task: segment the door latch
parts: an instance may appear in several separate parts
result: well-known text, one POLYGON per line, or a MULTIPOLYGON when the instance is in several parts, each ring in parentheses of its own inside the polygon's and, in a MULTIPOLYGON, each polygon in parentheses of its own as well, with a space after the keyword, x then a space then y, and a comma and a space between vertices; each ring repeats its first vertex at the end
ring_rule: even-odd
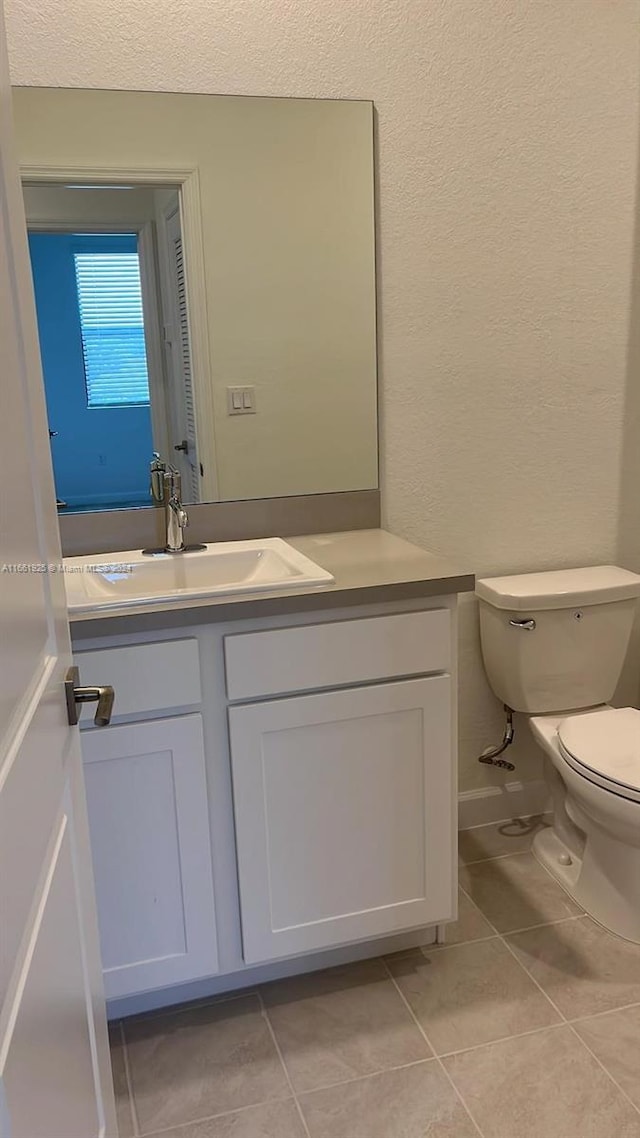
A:
POLYGON ((110 685, 92 687, 79 685, 79 669, 76 665, 67 670, 64 683, 69 725, 76 725, 79 719, 78 710, 78 705, 90 702, 98 702, 94 718, 95 726, 104 727, 110 724, 114 701, 114 688, 110 685))

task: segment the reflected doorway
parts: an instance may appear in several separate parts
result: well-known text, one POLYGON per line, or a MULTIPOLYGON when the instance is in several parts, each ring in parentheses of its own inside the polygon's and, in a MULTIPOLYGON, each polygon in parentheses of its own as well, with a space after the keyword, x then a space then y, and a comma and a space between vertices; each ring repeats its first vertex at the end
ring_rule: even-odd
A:
POLYGON ((178 187, 60 185, 39 183, 24 186, 25 203, 58 508, 68 513, 150 505, 149 463, 154 451, 163 453, 182 473, 185 500, 201 501, 191 368, 186 282, 178 187))

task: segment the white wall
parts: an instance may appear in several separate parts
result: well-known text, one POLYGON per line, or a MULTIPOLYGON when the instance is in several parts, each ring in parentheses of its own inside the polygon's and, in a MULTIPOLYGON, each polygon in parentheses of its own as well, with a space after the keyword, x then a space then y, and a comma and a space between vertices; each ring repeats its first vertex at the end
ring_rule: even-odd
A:
MULTIPOLYGON (((342 96, 374 99, 378 113, 383 483, 386 522, 390 529, 485 573, 605 561, 618 556, 618 527, 626 492, 621 484, 637 150, 640 7, 636 0, 250 0, 189 0, 189 4, 166 0, 38 0, 7 0, 13 82, 26 84, 165 89, 292 96, 342 96)), ((500 709, 486 688, 478 653, 473 604, 466 603, 462 620, 461 739, 462 786, 468 788, 503 777, 475 764, 474 757, 499 731, 500 709)), ((535 767, 521 746, 518 776, 526 777, 535 767)), ((632 439, 626 438, 625 473, 634 468, 632 439)), ((625 519, 636 518, 633 495, 625 519)))
POLYGON ((155 205, 152 191, 139 187, 128 191, 112 190, 74 190, 62 185, 43 184, 23 186, 23 193, 26 217, 30 224, 53 224, 78 226, 82 223, 91 225, 92 229, 97 225, 137 225, 153 218, 155 205))

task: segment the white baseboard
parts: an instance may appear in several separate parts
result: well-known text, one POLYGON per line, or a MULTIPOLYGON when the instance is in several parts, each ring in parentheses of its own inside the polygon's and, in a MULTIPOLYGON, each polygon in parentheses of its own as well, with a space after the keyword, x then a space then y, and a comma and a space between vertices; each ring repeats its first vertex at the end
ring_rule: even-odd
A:
POLYGON ((515 781, 499 786, 493 786, 460 792, 458 800, 458 829, 465 829, 518 817, 522 817, 542 813, 546 810, 548 802, 548 789, 543 779, 525 782, 515 781))

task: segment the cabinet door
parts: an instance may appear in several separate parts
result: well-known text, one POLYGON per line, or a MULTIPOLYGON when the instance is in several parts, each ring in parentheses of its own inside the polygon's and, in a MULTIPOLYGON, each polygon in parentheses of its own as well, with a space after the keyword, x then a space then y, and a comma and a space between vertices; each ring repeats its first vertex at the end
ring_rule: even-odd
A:
POLYGON ((83 732, 82 743, 105 984, 107 998, 120 997, 213 974, 218 970, 217 946, 202 723, 199 714, 114 727, 106 730, 83 732))
POLYGON ((452 733, 450 676, 440 676, 233 707, 229 711, 244 958, 251 963, 393 933, 452 918, 454 911, 454 871, 455 776, 452 733))

